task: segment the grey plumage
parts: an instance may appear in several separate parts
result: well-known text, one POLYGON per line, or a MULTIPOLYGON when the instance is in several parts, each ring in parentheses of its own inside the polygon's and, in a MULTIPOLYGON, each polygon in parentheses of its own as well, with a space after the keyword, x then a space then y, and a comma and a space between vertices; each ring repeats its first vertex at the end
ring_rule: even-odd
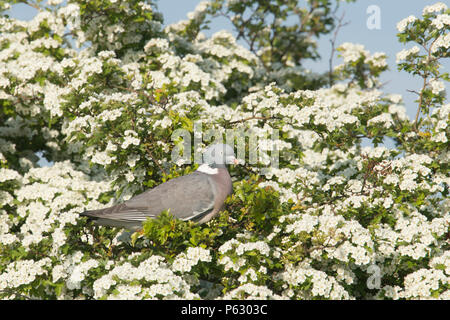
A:
POLYGON ((134 197, 122 203, 108 208, 84 212, 80 214, 93 218, 96 224, 137 230, 142 228, 142 223, 148 218, 156 218, 163 210, 169 210, 174 217, 183 220, 191 220, 195 222, 202 223, 209 221, 221 210, 225 200, 232 192, 231 178, 226 167, 226 163, 236 163, 233 150, 230 146, 216 144, 208 148, 204 155, 204 163, 198 170, 193 173, 170 180, 156 187, 134 197))

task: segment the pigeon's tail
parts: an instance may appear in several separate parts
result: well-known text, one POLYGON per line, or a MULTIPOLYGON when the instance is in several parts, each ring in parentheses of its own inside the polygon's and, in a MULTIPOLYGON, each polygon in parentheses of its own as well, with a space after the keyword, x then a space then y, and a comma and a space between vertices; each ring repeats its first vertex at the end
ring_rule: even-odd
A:
POLYGON ((102 209, 92 210, 85 211, 79 214, 82 216, 86 216, 93 219, 104 217, 116 211, 117 210, 117 206, 118 205, 102 209))
POLYGON ((80 213, 80 216, 85 216, 94 222, 95 225, 116 227, 129 229, 132 230, 138 230, 143 228, 141 222, 131 221, 125 221, 117 218, 113 214, 120 210, 123 204, 107 208, 94 210, 90 210, 80 213))
POLYGON ((89 211, 85 211, 81 213, 80 212, 80 216, 84 216, 88 217, 92 219, 96 219, 97 218, 99 214, 98 211, 102 211, 100 210, 87 210, 89 211))

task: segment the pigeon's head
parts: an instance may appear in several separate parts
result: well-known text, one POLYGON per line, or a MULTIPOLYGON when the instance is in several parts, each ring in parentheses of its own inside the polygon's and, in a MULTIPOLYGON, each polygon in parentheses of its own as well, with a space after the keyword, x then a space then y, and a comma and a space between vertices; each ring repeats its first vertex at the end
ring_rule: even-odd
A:
POLYGON ((209 146, 203 155, 203 163, 208 165, 213 168, 224 167, 228 164, 237 164, 238 162, 235 156, 233 148, 226 144, 214 144, 209 146))

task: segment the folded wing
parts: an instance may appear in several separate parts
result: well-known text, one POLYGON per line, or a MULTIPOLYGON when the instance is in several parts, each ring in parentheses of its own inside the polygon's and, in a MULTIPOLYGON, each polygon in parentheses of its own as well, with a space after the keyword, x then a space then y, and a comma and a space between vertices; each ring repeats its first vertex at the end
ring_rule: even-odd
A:
POLYGON ((154 188, 136 196, 123 203, 104 209, 83 212, 82 215, 88 216, 97 219, 97 224, 130 228, 139 227, 148 218, 156 218, 163 210, 170 210, 170 213, 175 217, 182 220, 191 220, 196 221, 213 210, 215 201, 215 189, 211 180, 206 174, 199 172, 194 173, 176 178, 168 181, 154 188))

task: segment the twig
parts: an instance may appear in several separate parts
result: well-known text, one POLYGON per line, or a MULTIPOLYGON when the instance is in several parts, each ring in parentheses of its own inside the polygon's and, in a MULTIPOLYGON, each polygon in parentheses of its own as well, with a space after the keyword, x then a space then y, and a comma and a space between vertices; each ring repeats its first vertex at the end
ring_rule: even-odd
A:
POLYGON ((248 37, 249 36, 245 34, 244 30, 247 25, 252 19, 253 17, 256 13, 256 11, 253 12, 247 20, 244 20, 242 24, 238 27, 237 25, 229 15, 221 10, 216 16, 224 17, 226 19, 232 24, 238 33, 237 37, 235 38, 238 40, 242 38, 246 43, 249 47, 249 50, 259 59, 263 66, 267 69, 262 58, 254 48, 255 43, 256 39, 259 34, 255 32, 251 38, 250 40, 248 37))
MULTIPOLYGON (((331 52, 329 60, 329 86, 331 87, 333 84, 333 60, 336 49, 335 47, 337 39, 337 36, 341 28, 349 24, 349 21, 345 22, 343 22, 343 20, 345 16, 345 10, 342 15, 338 20, 338 24, 335 29, 332 40, 331 38, 330 40, 331 46, 331 52)), ((336 19, 335 13, 334 12, 333 15, 336 19)))
POLYGON ((412 93, 416 93, 414 94, 420 95, 420 93, 415 90, 413 90, 408 89, 405 91, 412 93))
POLYGON ((10 290, 4 289, 6 290, 0 290, 0 293, 2 293, 10 295, 15 295, 16 297, 21 298, 27 300, 37 300, 37 299, 30 297, 26 295, 21 294, 10 290))
POLYGON ((428 75, 425 75, 423 79, 423 86, 421 92, 420 90, 419 99, 419 103, 417 111, 415 118, 414 125, 414 129, 417 133, 418 130, 417 125, 420 113, 422 108, 423 98, 423 93, 427 84, 428 75))
POLYGON ((148 154, 151 158, 152 160, 157 166, 161 171, 162 173, 167 174, 165 170, 163 168, 157 161, 157 160, 154 156, 150 149, 148 144, 144 144, 145 146, 145 148, 148 154))
POLYGON ((251 117, 250 117, 242 119, 229 122, 229 124, 232 124, 239 123, 251 120, 268 120, 277 119, 274 117, 267 117, 257 116, 253 116, 251 117))
POLYGON ((148 98, 151 103, 156 104, 157 102, 154 97, 150 95, 146 92, 143 90, 137 90, 121 86, 110 83, 109 84, 110 86, 115 88, 138 94, 142 94, 147 98, 148 98))
POLYGON ((40 13, 42 10, 42 8, 38 5, 34 3, 31 3, 25 0, 24 0, 20 1, 20 2, 30 6, 39 11, 40 13))
POLYGON ((338 241, 335 245, 328 244, 318 245, 313 247, 307 248, 303 247, 305 253, 310 253, 315 250, 318 250, 330 248, 336 248, 345 242, 347 240, 340 240, 342 241, 338 241))
MULTIPOLYGON (((429 72, 428 71, 423 74, 423 85, 419 95, 419 104, 414 123, 414 129, 417 133, 418 129, 417 126, 421 110, 422 110, 423 99, 423 95, 426 87, 428 83, 427 81, 429 76, 429 72)), ((435 38, 428 48, 427 48, 423 45, 422 45, 428 53, 427 60, 429 63, 432 59, 431 54, 431 49, 438 38, 435 38)))
POLYGON ((391 80, 386 80, 388 81, 383 82, 378 86, 376 87, 380 89, 382 88, 391 82, 391 80))

